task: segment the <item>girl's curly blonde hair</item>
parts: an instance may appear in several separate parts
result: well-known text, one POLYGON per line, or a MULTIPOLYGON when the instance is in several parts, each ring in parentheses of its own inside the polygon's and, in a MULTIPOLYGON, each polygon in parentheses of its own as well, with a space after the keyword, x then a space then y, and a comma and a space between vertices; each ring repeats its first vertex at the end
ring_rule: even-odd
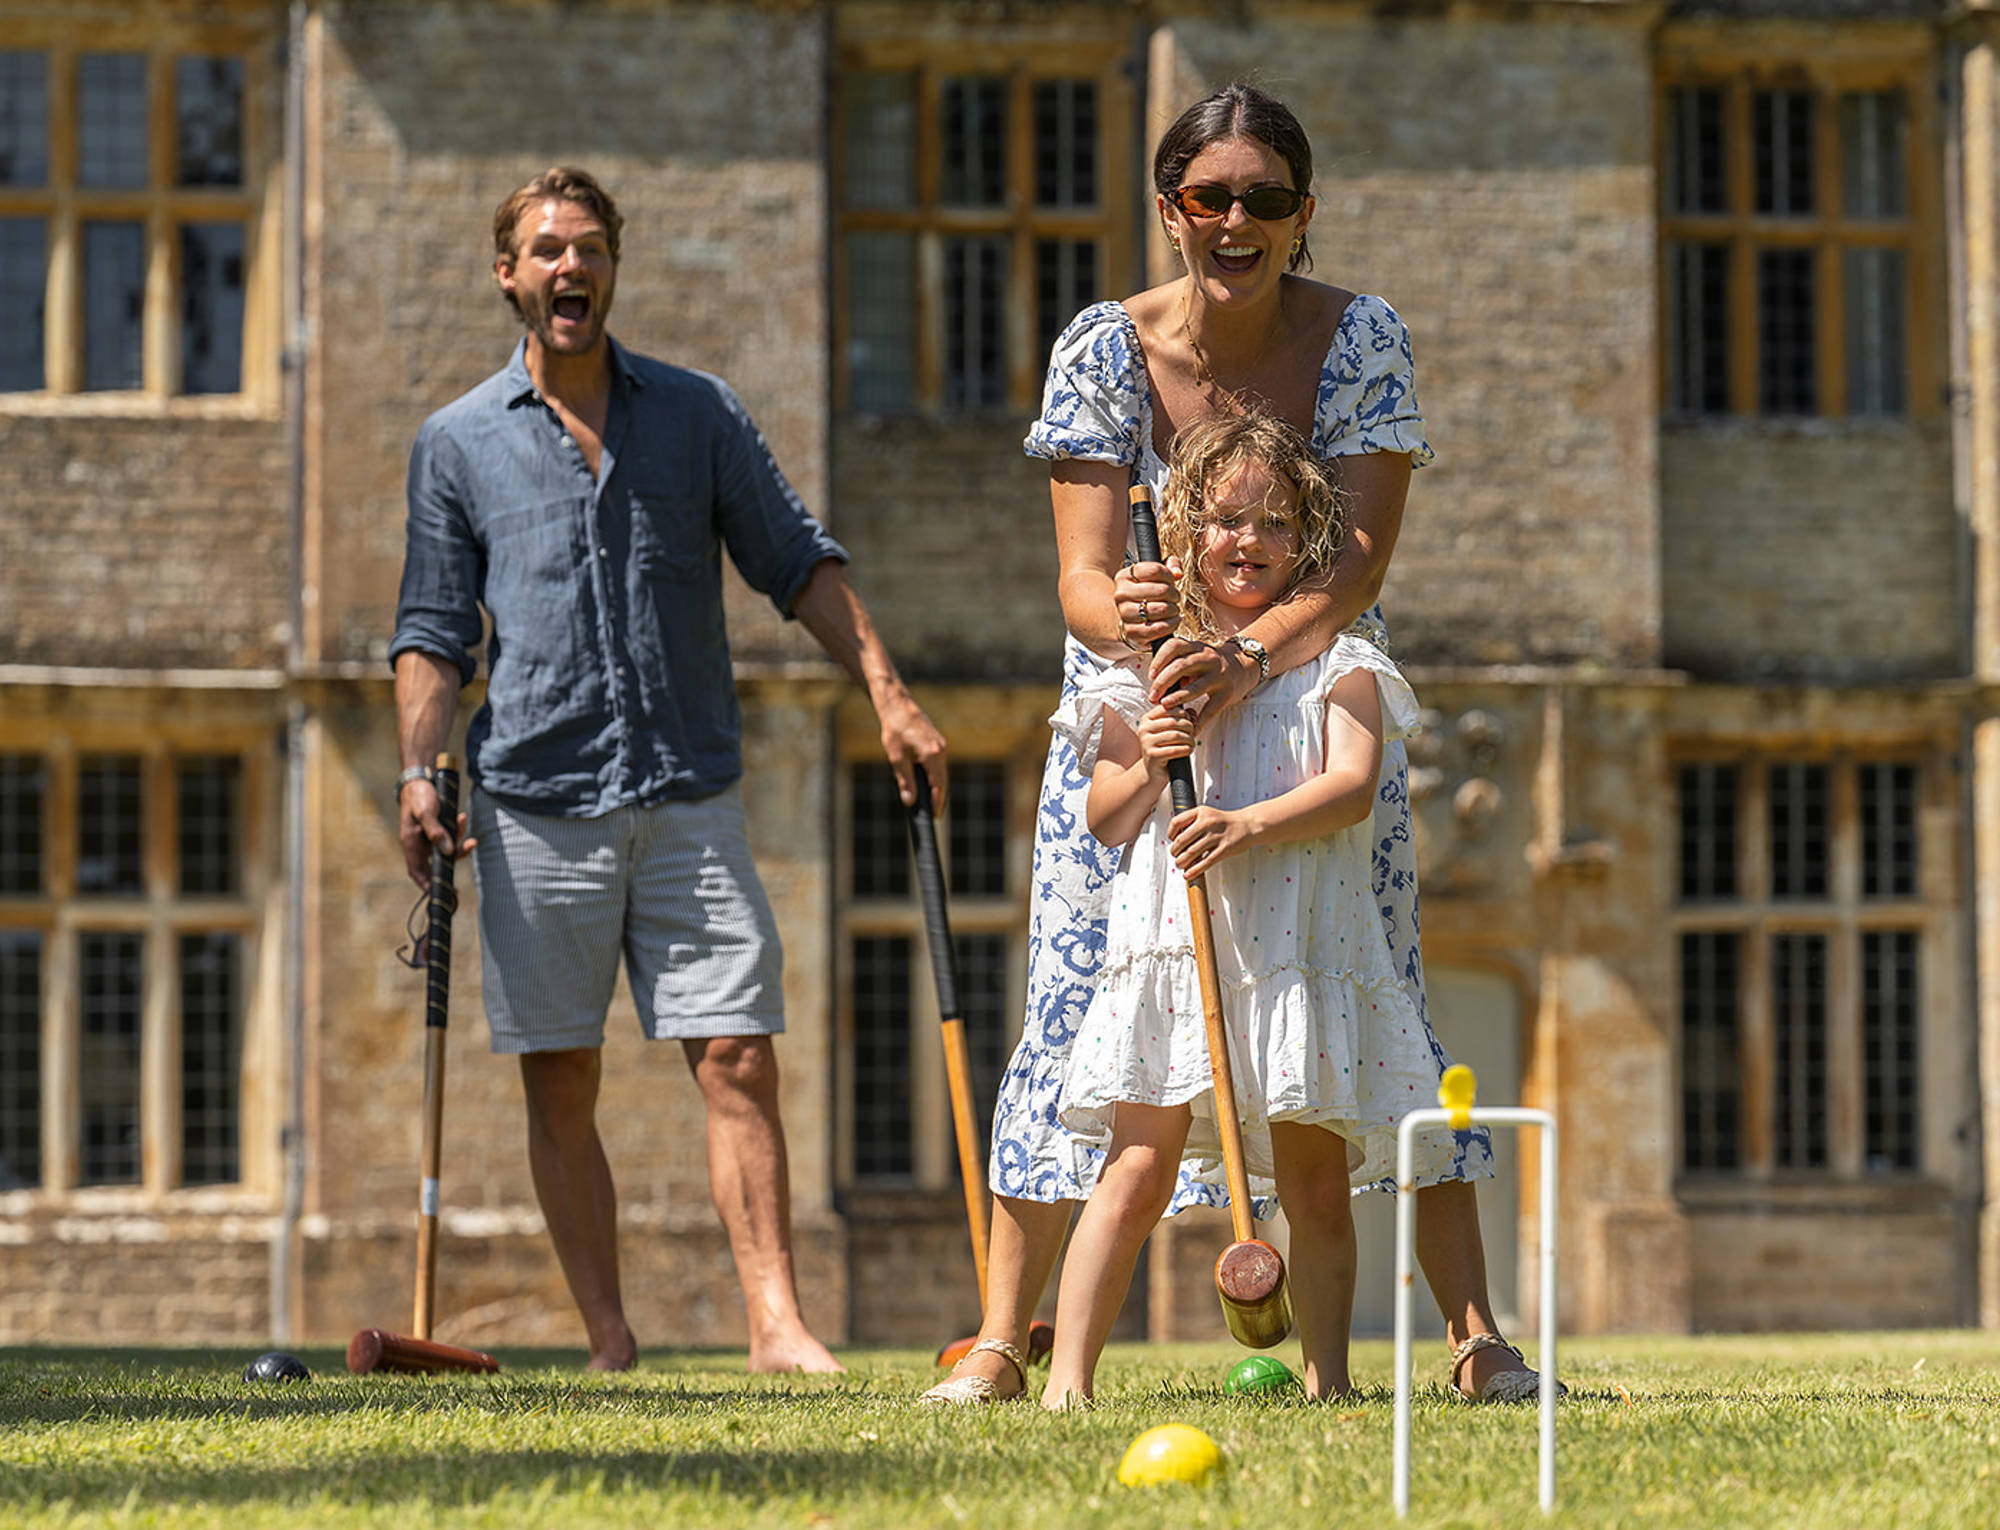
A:
POLYGON ((1268 410, 1253 408, 1244 412, 1209 415, 1184 427, 1176 438, 1158 522, 1163 557, 1179 557, 1184 571, 1178 589, 1182 614, 1181 635, 1211 641, 1220 637, 1198 571, 1200 533, 1213 519, 1209 501, 1213 492, 1246 463, 1260 464, 1272 478, 1291 484, 1297 501, 1299 556, 1286 592, 1330 572, 1344 542, 1347 519, 1345 500, 1329 469, 1295 428, 1268 410))

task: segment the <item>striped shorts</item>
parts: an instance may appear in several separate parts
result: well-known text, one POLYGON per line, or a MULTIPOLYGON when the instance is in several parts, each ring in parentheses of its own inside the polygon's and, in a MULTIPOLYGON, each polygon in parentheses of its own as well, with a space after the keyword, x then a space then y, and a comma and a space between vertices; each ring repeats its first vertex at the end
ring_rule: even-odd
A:
POLYGON ((594 818, 547 817, 516 811, 474 787, 469 807, 469 830, 479 841, 471 856, 479 900, 484 996, 493 1052, 507 1054, 600 1047, 621 954, 644 1033, 651 1040, 771 1035, 783 1031, 782 956, 775 922, 751 857, 739 785, 703 800, 621 808, 594 818))

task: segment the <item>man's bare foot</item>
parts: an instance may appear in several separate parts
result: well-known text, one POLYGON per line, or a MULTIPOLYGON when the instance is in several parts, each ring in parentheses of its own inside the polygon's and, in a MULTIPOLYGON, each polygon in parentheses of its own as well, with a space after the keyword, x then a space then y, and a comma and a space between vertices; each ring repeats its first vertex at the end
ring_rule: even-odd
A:
POLYGON ((635 1337, 627 1326, 623 1332, 622 1342, 611 1344, 602 1349, 593 1349, 585 1367, 586 1371, 609 1372, 618 1372, 632 1369, 636 1364, 638 1353, 635 1337))
POLYGON ((803 1330, 787 1338, 751 1345, 747 1370, 753 1373, 845 1373, 846 1368, 813 1336, 803 1330))

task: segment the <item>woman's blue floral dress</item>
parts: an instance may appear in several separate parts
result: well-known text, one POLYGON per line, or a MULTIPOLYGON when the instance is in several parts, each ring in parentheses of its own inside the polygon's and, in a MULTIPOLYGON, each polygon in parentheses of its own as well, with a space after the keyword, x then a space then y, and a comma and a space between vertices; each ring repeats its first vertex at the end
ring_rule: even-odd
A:
MULTIPOLYGON (((1027 1004, 1022 1037, 1003 1076, 994 1115, 989 1185, 1000 1196, 1046 1202, 1086 1197, 1102 1156, 1081 1155, 1056 1118, 1065 1058, 1088 1005, 1106 946, 1105 899, 1119 851, 1095 841, 1084 825, 1087 780, 1070 745, 1058 733, 1046 760, 1034 853, 1027 1004)), ((1122 304, 1105 301, 1075 317, 1053 350, 1041 415, 1024 443, 1028 456, 1120 463, 1160 494, 1167 472, 1155 449, 1149 389, 1137 330, 1122 304)), ((1433 461, 1415 394, 1408 330, 1385 300, 1364 294, 1349 303, 1321 369, 1312 444, 1323 457, 1372 452, 1408 453, 1417 467, 1433 461)), ((1379 799, 1373 820, 1372 882, 1390 949, 1416 1003, 1440 1074, 1450 1061, 1430 1029, 1424 994, 1415 859, 1404 744, 1386 746, 1379 799)), ((1491 1176, 1490 1139, 1481 1131, 1437 1134, 1418 1171, 1420 1185, 1491 1176)), ((1070 637, 1065 646, 1063 699, 1105 663, 1070 637)), ((1184 1175, 1168 1214, 1192 1205, 1227 1205, 1227 1191, 1184 1175)), ((1385 637, 1378 608, 1357 624, 1378 642, 1385 637)), ((1260 1202, 1256 1214, 1268 1218, 1273 1207, 1260 1202)))

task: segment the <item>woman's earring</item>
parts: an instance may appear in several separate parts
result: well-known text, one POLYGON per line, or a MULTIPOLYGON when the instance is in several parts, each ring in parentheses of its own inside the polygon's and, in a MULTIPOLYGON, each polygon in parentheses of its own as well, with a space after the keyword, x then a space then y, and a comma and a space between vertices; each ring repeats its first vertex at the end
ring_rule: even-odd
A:
POLYGON ((1291 248, 1291 254, 1294 258, 1299 254, 1303 246, 1304 240, 1302 235, 1294 239, 1291 248))
POLYGON ((1178 237, 1169 230, 1167 233, 1168 240, 1173 253, 1178 257, 1181 253, 1181 245, 1178 237))

